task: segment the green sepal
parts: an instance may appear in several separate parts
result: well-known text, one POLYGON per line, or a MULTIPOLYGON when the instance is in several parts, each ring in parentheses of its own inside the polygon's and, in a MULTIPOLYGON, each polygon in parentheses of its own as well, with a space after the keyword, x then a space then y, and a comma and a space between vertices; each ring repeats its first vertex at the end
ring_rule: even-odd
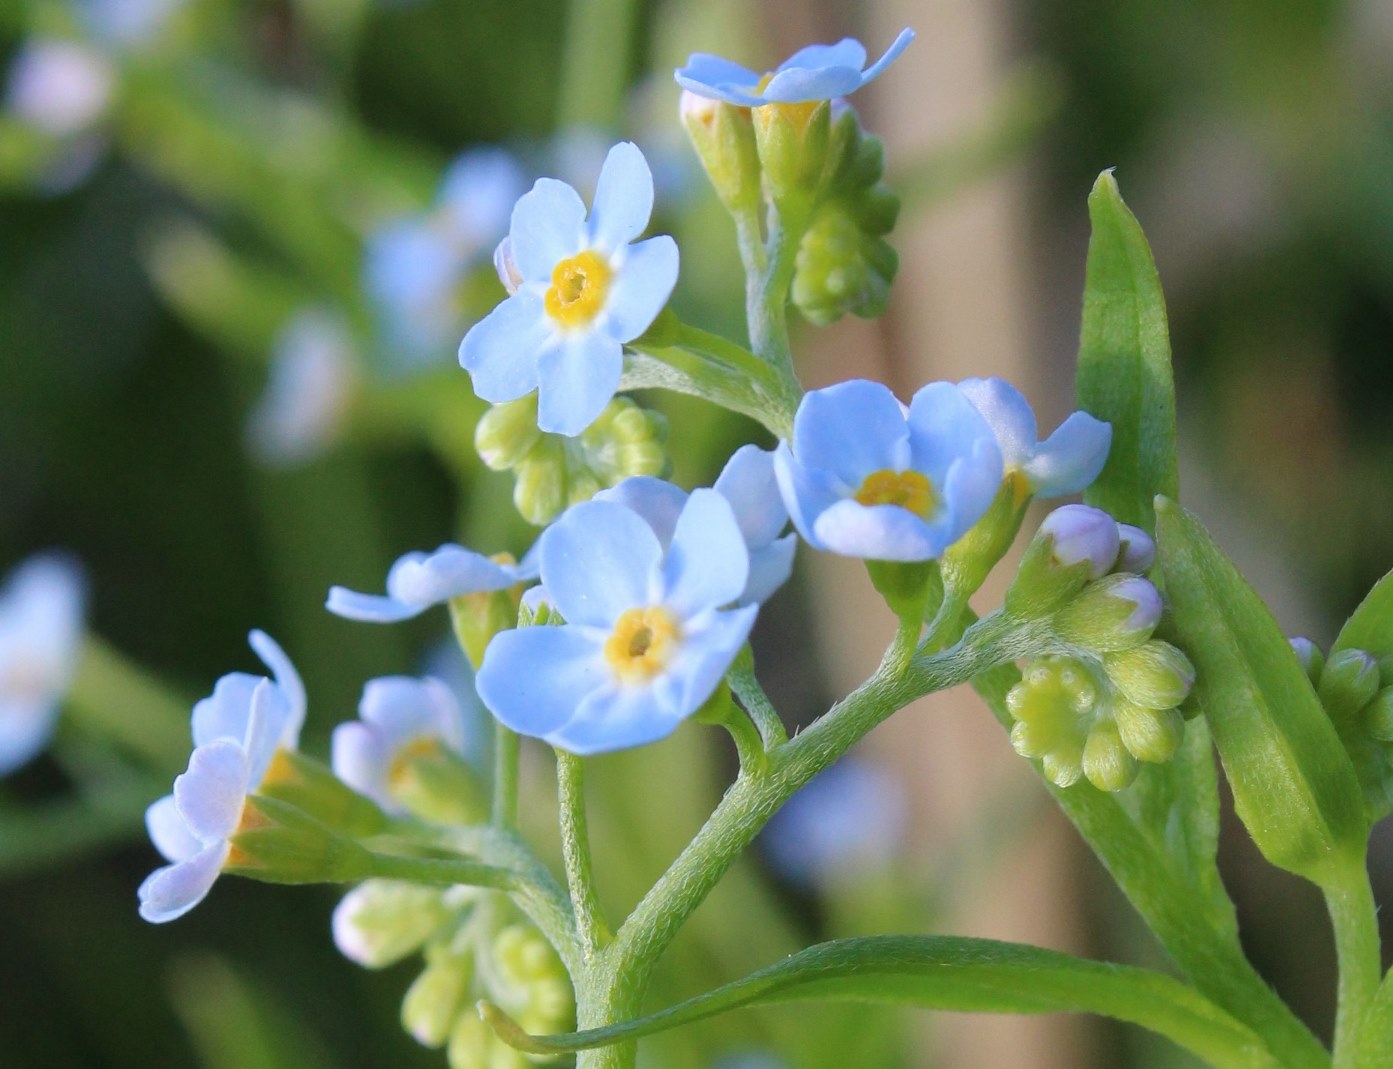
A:
POLYGON ((521 590, 520 586, 507 589, 459 595, 450 599, 448 604, 453 630, 460 647, 476 672, 480 668, 485 650, 494 635, 513 626, 517 616, 521 590))
POLYGON ((901 621, 911 623, 922 622, 930 594, 942 588, 934 581, 937 577, 937 561, 902 562, 866 560, 866 566, 873 585, 901 621))
POLYGON ((377 804, 348 787, 322 762, 296 751, 279 748, 273 756, 258 790, 260 795, 284 802, 312 816, 318 821, 352 838, 363 838, 381 833, 387 829, 389 821, 377 804))
POLYGON ((1010 548, 1018 534, 1031 498, 1023 479, 1008 476, 1001 483, 991 505, 981 519, 945 551, 939 561, 944 588, 955 597, 966 598, 978 590, 990 572, 1010 548))
POLYGON ((1092 231, 1088 251, 1077 378, 1079 408, 1112 425, 1112 440, 1108 459, 1098 479, 1084 492, 1084 501, 1111 514, 1117 520, 1154 533, 1153 496, 1178 497, 1174 387, 1165 303, 1153 257, 1140 225, 1123 202, 1112 172, 1105 171, 1098 179, 1088 199, 1092 231))
POLYGON ((1087 960, 1050 950, 989 940, 941 936, 884 936, 841 940, 810 947, 745 978, 646 1017, 570 1035, 531 1037, 494 1005, 484 1002, 479 1009, 503 1040, 534 1055, 571 1052, 650 1035, 738 1008, 806 1000, 879 1001, 950 1011, 1015 1013, 1090 1012, 1141 1025, 1169 1038, 1216 1066, 1250 1069, 1278 1066, 1253 1031, 1174 978, 1142 969, 1087 960))
POLYGON ((1335 729, 1315 695, 1301 663, 1264 604, 1198 522, 1180 506, 1160 496, 1156 499, 1158 559, 1165 580, 1175 629, 1196 667, 1197 677, 1192 699, 1206 715, 1234 796, 1236 810, 1264 856, 1274 864, 1326 887, 1337 871, 1362 860, 1368 828, 1356 773, 1335 729))
POLYGON ((289 803, 267 796, 252 796, 246 800, 238 829, 230 838, 231 850, 224 865, 226 871, 268 882, 288 884, 351 882, 365 877, 372 873, 372 857, 364 847, 289 803))

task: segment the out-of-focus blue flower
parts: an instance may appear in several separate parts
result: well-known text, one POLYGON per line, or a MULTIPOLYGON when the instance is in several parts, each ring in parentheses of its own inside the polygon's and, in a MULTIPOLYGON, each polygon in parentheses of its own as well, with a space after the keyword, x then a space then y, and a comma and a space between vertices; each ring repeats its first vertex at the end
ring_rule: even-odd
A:
POLYGON ((864 559, 899 561, 935 559, 982 517, 994 498, 1002 476, 1001 455, 991 428, 963 393, 950 382, 931 383, 918 390, 906 411, 886 386, 863 380, 854 380, 806 394, 795 416, 792 443, 781 441, 775 456, 775 469, 782 498, 800 535, 815 548, 864 559))
POLYGON ((1015 386, 1000 378, 970 378, 959 383, 959 388, 983 416, 995 434, 1002 456, 1006 477, 1016 475, 1025 480, 1032 495, 1044 499, 1080 492, 1095 480, 1106 462, 1111 441, 1111 426, 1082 411, 1073 412, 1045 441, 1038 441, 1035 415, 1027 399, 1015 386))
POLYGON ((752 627, 758 606, 723 609, 742 595, 748 579, 748 551, 729 502, 715 490, 695 490, 681 507, 667 551, 645 518, 613 501, 588 501, 570 509, 540 538, 542 582, 566 624, 501 631, 490 643, 477 678, 478 691, 485 704, 505 726, 580 755, 616 750, 664 738, 706 701, 717 688, 752 627))
POLYGON ((554 179, 541 179, 514 206, 508 240, 508 259, 518 281, 517 290, 467 333, 459 349, 460 364, 471 374, 476 394, 493 403, 511 401, 538 389, 538 427, 544 431, 575 436, 599 416, 618 388, 623 362, 623 344, 641 335, 663 309, 678 277, 678 249, 670 236, 633 241, 647 227, 653 203, 653 179, 642 153, 632 142, 615 145, 606 157, 588 218, 584 202, 570 185, 554 179))
POLYGON ((140 915, 149 922, 160 923, 178 918, 199 903, 209 891, 231 852, 230 840, 241 822, 245 801, 261 784, 278 749, 295 750, 307 707, 301 679, 282 649, 264 632, 252 631, 248 641, 274 675, 274 680, 238 672, 220 677, 212 695, 195 704, 192 717, 193 750, 187 771, 175 779, 173 793, 153 803, 146 812, 147 829, 156 848, 171 863, 156 870, 139 887, 140 915))
POLYGON ((82 632, 86 586, 80 569, 72 559, 58 554, 43 554, 29 558, 12 571, 0 593, 0 776, 22 765, 43 749, 52 733, 60 701, 68 685, 77 660, 82 632))
POLYGON ((355 383, 353 342, 341 318, 321 309, 306 309, 291 319, 276 340, 265 392, 248 419, 247 434, 249 448, 257 458, 268 465, 291 466, 312 459, 333 442, 343 425, 355 383))
MULTIPOLYGON (((762 603, 790 577, 797 538, 795 534, 779 537, 790 521, 779 494, 773 468, 773 454, 748 444, 734 453, 713 486, 730 504, 745 541, 751 563, 746 588, 735 604, 741 606, 762 603)), ((596 495, 597 499, 620 503, 643 517, 654 531, 665 551, 670 545, 680 513, 688 498, 687 492, 669 482, 650 477, 632 477, 596 495)))
POLYGON ((149 44, 161 33, 173 15, 186 4, 186 0, 76 0, 77 15, 93 38, 121 48, 129 49, 149 44))
POLYGON ((88 133, 105 117, 112 98, 116 74, 112 61, 95 49, 77 41, 34 37, 24 44, 10 67, 6 87, 6 108, 17 120, 50 137, 69 138, 88 133))
POLYGON ((868 873, 889 868, 902 844, 908 815, 904 794, 886 772, 866 762, 846 757, 817 776, 793 796, 771 820, 758 841, 773 869, 790 882, 809 891, 865 877, 868 873))
POLYGON ((451 689, 438 679, 397 676, 372 679, 366 684, 359 707, 359 720, 338 725, 332 735, 332 764, 335 774, 346 784, 392 812, 403 808, 392 795, 391 786, 411 758, 443 750, 463 755, 465 737, 462 713, 451 689))
POLYGON ((865 48, 857 39, 847 38, 833 45, 811 45, 801 49, 782 63, 772 72, 762 75, 721 57, 705 53, 691 53, 686 66, 674 72, 677 83, 693 93, 732 104, 750 107, 773 103, 794 103, 827 100, 848 95, 878 77, 904 50, 914 38, 913 30, 905 28, 882 57, 867 69, 865 48))
POLYGON ((399 558, 388 571, 386 596, 362 594, 337 585, 330 589, 326 605, 330 612, 347 619, 367 622, 390 623, 413 618, 427 609, 462 595, 502 590, 535 579, 538 574, 538 551, 536 545, 517 564, 506 558, 491 558, 455 544, 444 544, 430 554, 414 550, 399 558))
POLYGON ((466 275, 489 255, 507 228, 510 210, 525 185, 521 169, 511 154, 501 148, 480 148, 463 153, 447 170, 433 206, 423 213, 388 223, 368 240, 364 272, 367 291, 380 317, 382 333, 394 359, 403 370, 442 362, 465 324, 461 289, 466 275))

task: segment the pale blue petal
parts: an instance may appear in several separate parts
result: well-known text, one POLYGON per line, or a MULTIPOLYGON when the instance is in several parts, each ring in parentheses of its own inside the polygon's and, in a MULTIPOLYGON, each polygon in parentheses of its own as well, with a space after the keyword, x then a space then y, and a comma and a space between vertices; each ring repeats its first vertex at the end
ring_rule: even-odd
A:
POLYGON ((563 259, 574 256, 585 247, 585 205, 574 189, 563 181, 542 177, 518 201, 512 210, 510 233, 513 260, 524 280, 549 283, 556 264, 563 259))
POLYGON ((440 604, 460 595, 506 589, 523 580, 519 566, 501 564, 481 554, 454 544, 444 544, 429 554, 413 552, 402 555, 389 571, 386 587, 391 598, 404 604, 426 606, 440 604))
POLYGON ((499 632, 489 644, 476 679, 476 688, 483 702, 505 727, 531 737, 546 737, 572 718, 585 697, 613 678, 603 656, 604 630, 569 625, 530 627, 499 632))
POLYGON ((235 672, 223 676, 216 682, 213 694, 195 703, 191 720, 193 744, 199 747, 219 739, 230 739, 240 746, 245 738, 250 715, 252 694, 263 678, 245 673, 235 672))
POLYGON ((447 686, 435 679, 400 676, 374 678, 366 683, 359 707, 359 716, 363 721, 376 727, 394 749, 403 742, 415 738, 429 737, 438 739, 457 752, 463 747, 463 729, 458 704, 447 686))
POLYGON ((795 416, 792 449, 798 461, 806 470, 827 472, 840 480, 846 493, 854 493, 870 473, 880 470, 903 471, 910 466, 910 435, 901 405, 887 386, 866 380, 852 380, 806 394, 795 416))
POLYGON ((959 390, 980 413, 994 433, 1007 469, 1023 467, 1033 454, 1037 444, 1037 423, 1029 402, 1017 388, 1003 379, 994 377, 985 379, 977 378, 966 379, 958 384, 959 390))
POLYGON ((524 288, 506 299, 468 331, 459 346, 459 363, 469 372, 476 395, 492 404, 515 400, 538 386, 538 359, 552 343, 553 328, 543 308, 542 296, 524 288))
POLYGON ((625 610, 652 605, 657 594, 663 552, 655 533, 640 516, 621 506, 608 502, 592 500, 569 508, 542 536, 541 563, 542 582, 567 623, 610 629, 625 610))
POLYGON ((1111 425, 1079 410, 1072 414, 1036 449, 1034 458, 1024 465, 1024 470, 1037 497, 1048 498, 1079 492, 1092 483, 1099 475, 1106 461, 1111 443, 1111 425))
POLYGON ((778 72, 793 69, 814 69, 830 67, 843 67, 852 68, 859 73, 866 63, 866 50, 858 39, 847 37, 833 45, 817 44, 806 46, 796 52, 777 67, 778 72))
POLYGON ((617 684, 595 691, 584 700, 576 716, 544 737, 548 743, 581 756, 620 750, 649 743, 668 736, 681 723, 682 715, 676 713, 670 703, 655 699, 652 687, 639 687, 617 684))
POLYGON ((912 512, 895 505, 864 506, 850 498, 838 502, 818 515, 814 523, 816 546, 842 555, 866 559, 909 562, 938 558, 947 544, 930 526, 912 512))
POLYGON ((804 69, 792 68, 781 71, 773 76, 765 88, 762 95, 765 101, 776 103, 796 103, 826 100, 847 95, 861 86, 862 78, 860 68, 838 67, 826 67, 817 69, 804 69))
POLYGON ((711 489, 697 489, 691 494, 678 520, 673 539, 663 564, 664 586, 663 602, 683 619, 738 600, 745 588, 749 572, 748 550, 729 503, 721 494, 711 489))
POLYGON ((521 168, 510 152, 496 147, 486 147, 465 152, 454 161, 445 174, 437 200, 450 222, 454 236, 464 244, 478 250, 494 246, 508 227, 512 209, 525 184, 521 168))
POLYGON ((52 735, 58 712, 56 701, 45 695, 9 698, 0 693, 0 777, 25 764, 43 750, 52 735))
POLYGON ((267 633, 255 628, 249 635, 249 642, 253 649, 270 670, 281 693, 288 703, 291 719, 278 741, 292 749, 297 745, 299 732, 303 724, 307 706, 307 698, 303 682, 293 664, 278 644, 267 633))
POLYGON ((755 90, 761 75, 721 57, 705 53, 694 53, 689 56, 687 65, 673 72, 679 86, 704 97, 718 99, 741 106, 755 106, 763 102, 755 90))
POLYGON ((543 352, 538 362, 537 375, 539 383, 537 425, 542 431, 570 436, 578 435, 600 415, 617 390, 622 372, 623 352, 620 342, 593 330, 565 332, 559 338, 559 344, 543 352))
POLYGON ((746 587, 737 604, 741 606, 762 603, 787 581, 792 571, 798 536, 790 534, 750 553, 750 572, 746 587))
POLYGON ((619 504, 638 514, 649 524, 664 550, 671 544, 677 521, 688 498, 686 491, 667 481, 649 476, 632 476, 596 494, 594 499, 619 504))
POLYGON ((786 442, 780 442, 775 454, 775 473, 781 497, 800 536, 814 548, 825 549, 814 533, 815 521, 821 513, 843 498, 846 487, 837 479, 828 473, 807 471, 794 457, 786 442))
POLYGON ((669 711, 680 717, 689 716, 704 704, 721 682, 738 652, 747 640, 757 615, 758 606, 751 605, 741 608, 704 614, 701 618, 689 622, 680 647, 664 673, 670 691, 668 697, 674 704, 669 711))
POLYGON ((599 175, 589 220, 590 245, 606 253, 612 253, 633 241, 647 227, 654 200, 654 189, 651 171, 642 151, 633 142, 619 142, 609 150, 599 175))
POLYGON ((406 605, 389 597, 359 593, 340 586, 335 586, 330 589, 325 607, 332 613, 346 619, 364 622, 391 623, 413 618, 421 614, 429 606, 421 605, 406 605))
POLYGON ((922 387, 911 400, 908 420, 913 469, 926 475, 940 492, 951 464, 960 457, 970 455, 982 441, 990 442, 990 453, 997 456, 995 488, 1002 478, 1000 455, 995 436, 983 417, 962 392, 953 383, 935 382, 922 387))
POLYGON ((865 70, 861 82, 863 86, 880 76, 903 52, 914 39, 916 35, 912 29, 904 28, 881 57, 872 66, 865 70))
POLYGON ((140 916, 150 923, 163 923, 178 918, 202 901, 216 880, 230 851, 230 844, 223 840, 212 843, 193 857, 158 869, 143 881, 138 890, 140 916))
POLYGON ((253 791, 258 788, 274 754, 279 748, 294 749, 298 735, 298 725, 294 714, 284 694, 269 680, 262 680, 253 693, 246 739, 242 747, 246 762, 246 791, 253 791))
POLYGON ((248 789, 248 762, 241 746, 230 741, 220 739, 198 747, 192 753, 187 771, 174 779, 173 794, 178 810, 191 834, 206 843, 230 836, 238 825, 248 789))
POLYGON ((179 862, 192 857, 203 849, 204 844, 190 831, 179 812, 173 795, 167 795, 147 807, 145 818, 146 828, 155 847, 168 862, 179 862))
POLYGON ((953 543, 984 515, 994 500, 1002 478, 1000 455, 993 439, 988 435, 977 441, 970 452, 951 464, 941 487, 941 506, 938 514, 931 521, 943 535, 945 546, 953 543))
POLYGON ((385 781, 389 758, 385 741, 379 732, 360 721, 348 721, 336 726, 331 737, 331 766, 336 776, 345 784, 354 790, 381 803, 386 796, 385 781))
POLYGON ((621 342, 633 340, 647 330, 663 309, 675 286, 679 271, 679 254, 677 245, 670 236, 662 235, 631 245, 625 252, 613 281, 607 304, 605 333, 621 342))
POLYGON ((778 537, 789 521, 788 511, 781 500, 774 471, 774 453, 749 443, 732 454, 713 487, 730 502, 743 536, 752 551, 767 545, 778 537))

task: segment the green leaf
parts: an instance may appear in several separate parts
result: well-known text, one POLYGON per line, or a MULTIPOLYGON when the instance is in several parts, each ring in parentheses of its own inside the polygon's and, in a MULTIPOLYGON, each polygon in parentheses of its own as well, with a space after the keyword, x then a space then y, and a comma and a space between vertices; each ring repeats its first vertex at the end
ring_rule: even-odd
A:
POLYGON ((1393 651, 1393 571, 1377 582, 1343 626, 1330 652, 1350 648, 1362 650, 1377 657, 1393 651))
POLYGON ((1165 303, 1151 251, 1139 224, 1123 202, 1111 172, 1103 172, 1088 199, 1092 231, 1088 252, 1077 379, 1077 397, 1082 409, 1112 425, 1112 442, 1108 460, 1099 478, 1084 493, 1085 502, 1108 512, 1120 521, 1154 531, 1153 496, 1178 497, 1174 390, 1165 303))
POLYGON ((1168 499, 1157 498, 1158 553, 1174 625, 1198 674, 1192 697, 1207 719, 1234 795, 1236 810, 1257 845, 1270 862, 1327 887, 1336 873, 1362 860, 1368 828, 1359 785, 1349 758, 1289 644, 1268 609, 1194 517, 1168 499))
POLYGON ((1146 970, 1086 960, 1055 951, 988 940, 941 936, 886 936, 842 940, 813 946, 742 979, 643 1018, 562 1036, 530 1037, 493 1005, 482 1006, 485 1016, 506 1042, 529 1053, 550 1054, 574 1051, 648 1035, 738 1008, 814 999, 890 1002, 951 1011, 1019 1013, 1091 1012, 1138 1024, 1165 1036, 1217 1066, 1252 1067, 1278 1065, 1253 1032, 1176 979, 1146 970))

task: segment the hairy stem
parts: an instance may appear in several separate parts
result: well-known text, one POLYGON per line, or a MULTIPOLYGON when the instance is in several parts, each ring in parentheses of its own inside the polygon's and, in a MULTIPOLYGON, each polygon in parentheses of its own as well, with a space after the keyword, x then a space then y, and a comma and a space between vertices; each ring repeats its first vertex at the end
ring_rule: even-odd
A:
POLYGON ((611 937, 599 903, 595 885, 584 797, 583 763, 581 758, 557 748, 556 752, 563 856, 583 956, 588 962, 611 937))

